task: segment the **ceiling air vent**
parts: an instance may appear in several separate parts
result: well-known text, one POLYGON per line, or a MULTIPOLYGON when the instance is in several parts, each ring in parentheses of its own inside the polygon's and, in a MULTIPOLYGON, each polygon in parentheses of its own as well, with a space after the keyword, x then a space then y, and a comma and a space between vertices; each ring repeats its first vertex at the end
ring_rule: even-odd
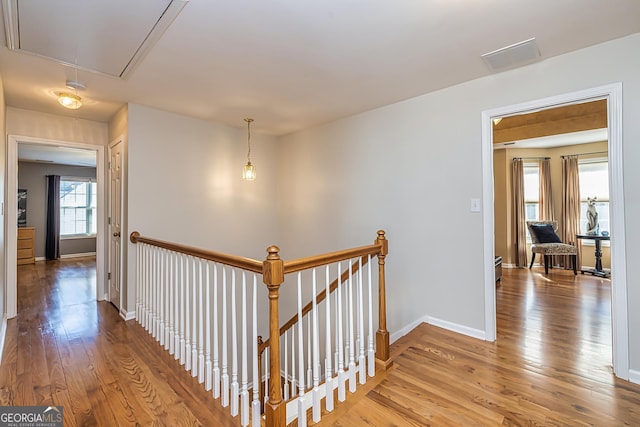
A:
POLYGON ((509 68, 520 65, 524 65, 538 59, 541 56, 535 38, 532 38, 482 55, 481 56, 482 58, 491 70, 496 71, 509 68))

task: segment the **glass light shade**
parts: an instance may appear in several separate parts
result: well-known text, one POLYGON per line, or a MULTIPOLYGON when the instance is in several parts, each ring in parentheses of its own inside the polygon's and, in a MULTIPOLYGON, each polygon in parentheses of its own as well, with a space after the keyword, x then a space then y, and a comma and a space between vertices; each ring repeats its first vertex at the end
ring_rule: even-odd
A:
POLYGON ((249 161, 243 168, 243 179, 248 181, 252 181, 256 179, 256 170, 255 166, 252 165, 249 161))
POLYGON ((82 105, 81 98, 77 95, 69 93, 60 93, 58 99, 59 103, 66 108, 73 109, 79 109, 82 105))

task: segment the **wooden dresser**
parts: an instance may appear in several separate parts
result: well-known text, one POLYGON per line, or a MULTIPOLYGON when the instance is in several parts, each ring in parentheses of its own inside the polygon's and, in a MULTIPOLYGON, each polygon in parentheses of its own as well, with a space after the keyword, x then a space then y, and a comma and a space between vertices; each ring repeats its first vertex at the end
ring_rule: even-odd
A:
POLYGON ((31 264, 35 263, 35 253, 34 249, 35 231, 35 227, 19 227, 17 233, 17 265, 26 264, 31 264))

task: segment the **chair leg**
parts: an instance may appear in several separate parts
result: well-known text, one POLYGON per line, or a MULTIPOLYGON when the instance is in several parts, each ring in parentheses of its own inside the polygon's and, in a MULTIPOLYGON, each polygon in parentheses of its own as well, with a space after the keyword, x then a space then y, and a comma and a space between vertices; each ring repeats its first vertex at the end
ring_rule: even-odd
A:
POLYGON ((549 257, 548 255, 544 255, 544 261, 545 275, 549 274, 548 273, 549 266, 548 257, 549 257))
POLYGON ((535 259, 536 254, 534 253, 532 253, 531 263, 530 264, 529 269, 531 269, 535 259))
POLYGON ((577 275, 577 254, 573 255, 572 254, 572 259, 573 269, 574 275, 577 275))

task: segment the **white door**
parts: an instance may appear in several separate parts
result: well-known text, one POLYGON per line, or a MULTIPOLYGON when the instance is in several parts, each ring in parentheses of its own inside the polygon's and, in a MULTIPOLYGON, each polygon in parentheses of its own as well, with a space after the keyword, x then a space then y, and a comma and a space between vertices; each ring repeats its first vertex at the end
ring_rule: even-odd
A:
POLYGON ((109 271, 108 275, 109 301, 120 310, 121 302, 121 257, 122 251, 121 244, 122 188, 122 141, 118 140, 109 147, 109 162, 110 180, 109 203, 109 236, 110 241, 109 248, 109 271))

